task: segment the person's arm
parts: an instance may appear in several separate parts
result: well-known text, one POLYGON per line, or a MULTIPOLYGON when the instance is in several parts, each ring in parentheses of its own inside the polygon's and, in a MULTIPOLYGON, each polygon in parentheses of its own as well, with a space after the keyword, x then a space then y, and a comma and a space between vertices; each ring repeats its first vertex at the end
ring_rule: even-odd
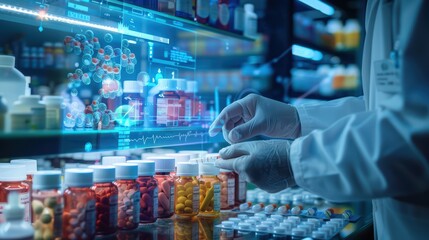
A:
POLYGON ((429 21, 429 1, 418 0, 410 2, 400 2, 401 18, 400 74, 403 93, 390 101, 384 103, 384 109, 380 110, 355 114, 343 118, 327 129, 313 132, 294 141, 291 147, 290 159, 296 183, 303 188, 334 201, 348 201, 363 200, 381 197, 390 197, 403 196, 429 191, 429 103, 428 99, 429 89, 429 69, 426 64, 429 56, 429 33, 426 26, 429 21))
POLYGON ((318 129, 325 129, 331 125, 339 119, 350 114, 361 112, 365 111, 365 103, 362 97, 346 97, 343 98, 317 104, 306 104, 296 107, 299 116, 301 127, 301 136, 304 136, 308 134, 312 131, 318 129))

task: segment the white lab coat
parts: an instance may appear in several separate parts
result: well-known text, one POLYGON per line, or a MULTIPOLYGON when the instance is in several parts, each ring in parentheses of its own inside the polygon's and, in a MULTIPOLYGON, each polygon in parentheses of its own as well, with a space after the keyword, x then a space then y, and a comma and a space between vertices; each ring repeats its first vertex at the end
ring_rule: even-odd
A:
POLYGON ((342 201, 373 200, 373 211, 375 231, 378 239, 423 239, 429 237, 429 0, 399 0, 395 1, 379 0, 370 0, 367 7, 366 22, 366 34, 362 74, 364 98, 349 97, 322 104, 298 107, 298 111, 301 122, 303 136, 295 140, 291 146, 290 159, 296 183, 301 187, 333 201, 342 201), (377 87, 374 75, 373 61, 377 60, 388 59, 396 38, 399 42, 401 91, 394 93, 383 92, 377 87), (393 36, 399 31, 399 39, 393 36), (392 26, 399 26, 394 28, 392 33, 392 26))

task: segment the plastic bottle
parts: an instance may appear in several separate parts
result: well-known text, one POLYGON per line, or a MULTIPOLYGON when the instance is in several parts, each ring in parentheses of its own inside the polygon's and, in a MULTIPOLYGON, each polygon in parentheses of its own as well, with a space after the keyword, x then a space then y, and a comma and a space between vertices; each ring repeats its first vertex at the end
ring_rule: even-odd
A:
POLYGON ((239 206, 241 204, 246 202, 246 198, 247 186, 246 179, 238 174, 234 172, 235 182, 235 198, 234 196, 235 202, 235 206, 239 206))
POLYGON ((348 65, 345 71, 345 81, 344 88, 348 90, 351 90, 356 89, 359 84, 359 69, 356 64, 351 64, 349 65, 348 65))
POLYGON ((46 115, 46 109, 45 105, 40 102, 40 96, 38 95, 32 95, 28 96, 23 95, 19 96, 19 100, 15 102, 12 111, 15 112, 24 112, 31 113, 30 125, 30 129, 40 130, 45 129, 46 115))
POLYGON ((13 103, 18 100, 18 96, 25 94, 26 84, 24 75, 15 68, 15 57, 11 56, 4 55, 0 55, 0 93, 7 101, 8 109, 12 109, 13 103))
MULTIPOLYGON (((31 223, 30 214, 30 199, 29 184, 25 183, 26 177, 26 169, 24 165, 14 165, 7 163, 0 163, 0 209, 6 205, 8 196, 10 192, 15 191, 19 192, 19 200, 21 204, 25 207, 25 211, 24 220, 31 223)), ((0 212, 0 223, 4 222, 4 218, 3 213, 0 212)))
MULTIPOLYGON (((31 202, 32 200, 32 195, 31 197, 33 181, 33 176, 37 171, 37 160, 31 159, 16 159, 9 162, 12 164, 17 164, 25 166, 26 170, 26 178, 25 183, 27 183, 29 187, 30 199, 29 201, 31 202)), ((30 219, 32 219, 32 214, 31 205, 30 208, 30 219)))
POLYGON ((196 18, 198 22, 203 24, 207 24, 209 19, 210 5, 210 0, 197 0, 196 3, 196 18))
POLYGON ((335 66, 333 72, 332 84, 332 88, 335 90, 339 90, 344 88, 345 86, 346 77, 345 73, 345 69, 343 65, 337 65, 339 66, 335 66))
POLYGON ((244 19, 243 32, 244 36, 251 38, 256 38, 257 36, 257 16, 255 12, 254 11, 254 5, 249 3, 244 5, 244 19))
POLYGON ((229 24, 231 15, 229 9, 229 0, 218 0, 218 17, 217 26, 222 29, 228 30, 229 28, 229 24))
POLYGON ((142 82, 134 81, 124 81, 123 86, 124 86, 123 91, 123 105, 128 105, 131 109, 128 116, 130 123, 131 126, 137 125, 138 126, 143 124, 144 118, 144 110, 143 87, 141 83, 142 82))
POLYGON ((158 0, 158 11, 174 16, 176 11, 176 0, 158 0))
POLYGON ((201 177, 199 178, 200 190, 200 210, 199 215, 206 217, 217 217, 220 212, 220 197, 221 199, 220 192, 221 192, 220 179, 218 178, 219 172, 219 168, 215 167, 213 163, 202 163, 200 165, 199 172, 201 177))
POLYGON ((54 57, 54 44, 51 42, 46 42, 43 44, 44 48, 44 58, 45 56, 44 62, 45 60, 45 65, 47 68, 51 68, 54 67, 55 62, 54 57))
POLYGON ((19 202, 20 195, 16 192, 11 192, 8 196, 8 205, 5 206, 3 214, 5 218, 6 222, 1 224, 0 225, 0 240, 26 240, 33 239, 34 232, 33 228, 31 224, 23 220, 25 215, 25 208, 19 202))
POLYGON ((173 178, 170 176, 170 172, 174 172, 175 159, 171 157, 150 157, 147 159, 155 161, 155 179, 157 180, 158 188, 158 218, 167 218, 171 217, 174 213, 174 196, 175 190, 173 178))
POLYGON ((171 127, 178 126, 179 120, 179 114, 180 102, 179 104, 180 96, 176 93, 177 82, 173 79, 159 79, 158 84, 160 88, 160 92, 154 96, 154 113, 156 119, 155 122, 156 126, 163 127, 171 127))
POLYGON ((197 95, 198 90, 197 87, 197 82, 195 81, 188 81, 186 82, 187 86, 185 92, 186 96, 187 94, 187 98, 185 104, 185 105, 189 105, 191 106, 190 109, 191 113, 189 116, 186 112, 185 115, 185 120, 190 123, 191 123, 194 116, 196 116, 200 115, 199 103, 197 95))
POLYGON ((175 183, 175 196, 174 205, 175 213, 177 218, 189 218, 189 219, 198 214, 200 205, 199 200, 200 197, 199 192, 199 184, 197 179, 198 173, 198 164, 192 163, 186 163, 182 162, 177 165, 177 169, 175 183))
POLYGON ((360 37, 361 29, 360 25, 358 21, 354 19, 350 19, 346 21, 346 24, 344 28, 344 44, 346 48, 351 49, 355 49, 359 47, 360 41, 360 37))
POLYGON ((332 19, 328 21, 327 26, 327 31, 334 36, 334 48, 339 49, 343 49, 344 47, 344 32, 342 22, 338 19, 332 19))
POLYGON ((43 99, 42 103, 44 103, 46 107, 46 129, 60 129, 62 128, 64 111, 64 106, 63 104, 64 98, 60 96, 44 96, 43 99))
POLYGON ((239 4, 238 3, 234 10, 233 28, 234 31, 238 33, 242 33, 244 29, 244 7, 239 4))
POLYGON ((102 165, 114 165, 116 163, 125 163, 126 161, 126 157, 124 156, 103 156, 102 159, 102 165))
POLYGON ((193 20, 195 16, 195 13, 193 8, 194 0, 178 0, 177 2, 176 0, 175 15, 179 17, 193 20))
POLYGON ((127 163, 133 163, 138 165, 138 176, 137 181, 140 187, 140 223, 152 223, 156 221, 158 217, 158 187, 156 179, 154 178, 155 172, 155 161, 131 160, 127 163))
POLYGON ((174 158, 175 160, 175 170, 169 174, 174 178, 175 178, 177 170, 177 165, 182 162, 189 162, 190 158, 191 160, 191 156, 190 154, 182 153, 166 153, 165 156, 174 158))
POLYGON ((229 170, 224 169, 220 169, 220 172, 218 176, 221 182, 221 210, 229 210, 233 208, 235 204, 235 178, 233 172, 229 170))
POLYGON ((219 8, 218 5, 218 0, 210 0, 209 5, 209 24, 212 26, 216 26, 218 19, 219 8))
POLYGON ((96 213, 95 209, 96 205, 96 197, 95 192, 91 188, 93 184, 93 170, 89 169, 73 169, 65 169, 65 186, 67 187, 64 191, 64 201, 63 224, 63 239, 94 239, 96 228, 96 213))
POLYGON ((95 191, 96 197, 96 235, 106 235, 115 233, 117 231, 118 215, 118 188, 113 182, 115 179, 115 167, 113 166, 92 165, 88 167, 94 171, 93 179, 95 184, 90 188, 95 191))
POLYGON ((62 236, 62 225, 63 203, 63 198, 60 190, 61 186, 61 171, 40 171, 34 174, 34 181, 32 195, 33 225, 35 229, 34 239, 60 239, 62 236))
POLYGON ((136 180, 138 176, 138 165, 129 163, 116 163, 114 165, 116 169, 115 173, 116 175, 116 179, 115 184, 118 188, 119 192, 118 197, 118 230, 129 230, 137 228, 139 223, 140 205, 140 196, 139 185, 136 180))
POLYGON ((6 127, 5 124, 6 115, 8 111, 8 108, 5 99, 0 94, 0 132, 5 130, 6 127))
POLYGON ((179 102, 180 106, 179 111, 179 126, 185 126, 189 125, 189 121, 188 121, 192 113, 191 112, 192 108, 190 99, 188 99, 188 95, 184 92, 187 90, 187 84, 185 79, 176 79, 177 83, 177 93, 180 97, 179 102))

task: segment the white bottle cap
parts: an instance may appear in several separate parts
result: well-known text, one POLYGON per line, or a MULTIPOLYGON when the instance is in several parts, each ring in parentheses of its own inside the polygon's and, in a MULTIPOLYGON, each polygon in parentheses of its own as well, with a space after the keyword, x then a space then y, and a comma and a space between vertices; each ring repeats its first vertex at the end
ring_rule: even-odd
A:
POLYGON ((14 67, 15 65, 15 58, 14 56, 4 55, 0 55, 0 66, 14 67))
POLYGON ((88 167, 88 168, 92 169, 94 173, 93 176, 93 181, 96 183, 100 183, 105 182, 103 183, 113 182, 115 179, 115 168, 114 166, 104 165, 92 165, 88 167))
POLYGON ((102 158, 102 165, 113 165, 117 163, 125 163, 126 161, 126 157, 124 156, 105 156, 103 157, 102 158))
POLYGON ((187 83, 185 79, 175 79, 177 82, 177 90, 182 91, 186 91, 187 89, 187 83))
POLYGON ((116 170, 115 172, 117 181, 122 179, 127 180, 127 179, 132 180, 134 180, 138 178, 138 166, 137 164, 127 163, 118 163, 114 164, 116 170))
POLYGON ((35 174, 33 173, 37 172, 37 160, 31 159, 15 159, 10 161, 11 164, 17 164, 24 165, 26 168, 26 174, 35 174))
POLYGON ((93 170, 91 169, 72 168, 70 169, 66 169, 65 172, 65 178, 64 183, 66 187, 91 187, 93 184, 93 170))
POLYGON ((83 160, 86 161, 96 161, 101 159, 101 153, 97 152, 87 152, 89 153, 84 153, 83 156, 83 160))
POLYGON ((44 96, 43 99, 43 103, 48 104, 54 104, 58 105, 63 103, 64 99, 62 96, 44 96))
POLYGON ((142 83, 138 81, 128 80, 123 82, 123 92, 126 93, 143 93, 143 87, 142 83))
POLYGON ((245 4, 244 7, 245 11, 252 12, 254 11, 254 5, 249 3, 245 4))
POLYGON ((220 170, 220 169, 215 166, 214 163, 202 163, 200 164, 199 165, 199 169, 200 175, 207 176, 217 176, 219 174, 220 170))
POLYGON ((158 85, 161 90, 168 91, 176 91, 177 89, 177 81, 174 79, 159 79, 158 81, 158 85))
POLYGON ((166 155, 164 156, 171 157, 175 158, 175 165, 177 168, 177 164, 183 162, 189 162, 190 158, 191 160, 191 156, 190 154, 180 153, 172 153, 168 154, 164 154, 166 155))
POLYGON ((25 210, 24 206, 20 203, 19 194, 17 191, 13 191, 8 194, 8 205, 5 206, 3 212, 6 221, 17 220, 23 220, 24 218, 25 210))
POLYGON ((32 187, 35 190, 40 190, 59 189, 61 186, 61 173, 60 171, 52 170, 47 170, 45 171, 40 171, 36 172, 33 176, 33 180, 32 187))
POLYGON ((138 165, 138 176, 154 176, 155 174, 155 163, 154 161, 136 160, 130 160, 126 162, 136 164, 138 165))
POLYGON ((183 150, 178 152, 181 153, 191 154, 191 158, 201 158, 205 157, 206 154, 207 156, 208 151, 202 150, 183 150))
POLYGON ((141 159, 144 160, 149 159, 151 157, 157 157, 161 155, 158 153, 149 152, 145 152, 141 154, 141 159))
POLYGON ((0 181, 10 182, 17 181, 22 181, 26 180, 26 168, 24 165, 20 165, 5 163, 0 163, 0 181))
POLYGON ((198 176, 198 164, 185 162, 184 162, 177 164, 177 169, 176 176, 198 176))
POLYGON ((20 95, 19 97, 19 101, 23 103, 39 103, 40 99, 40 95, 28 95, 30 96, 24 95, 20 95))
POLYGON ((172 157, 149 157, 148 160, 152 160, 155 161, 155 172, 161 172, 165 173, 168 172, 173 172, 175 168, 175 159, 172 157))

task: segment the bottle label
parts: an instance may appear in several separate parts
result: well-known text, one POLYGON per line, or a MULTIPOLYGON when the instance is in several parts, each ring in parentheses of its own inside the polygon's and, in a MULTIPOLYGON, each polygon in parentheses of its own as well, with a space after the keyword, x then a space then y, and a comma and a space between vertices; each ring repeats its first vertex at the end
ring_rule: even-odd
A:
POLYGON ((197 8, 196 13, 197 11, 197 16, 202 18, 204 19, 208 17, 210 9, 209 0, 197 0, 197 8))
POLYGON ((139 190, 135 192, 133 196, 133 204, 134 208, 133 217, 133 221, 134 223, 138 223, 139 222, 140 206, 140 192, 139 190))
POLYGON ((156 115, 156 123, 159 124, 169 126, 178 126, 179 109, 180 107, 179 99, 167 98, 159 98, 157 99, 156 110, 157 114, 156 115))
POLYGON ((176 15, 182 17, 193 17, 192 0, 179 0, 181 1, 176 1, 176 15))
POLYGON ((0 223, 1 223, 5 222, 4 215, 4 209, 7 204, 8 203, 0 203, 0 223))
POLYGON ((230 19, 230 15, 228 5, 223 3, 219 5, 219 21, 221 25, 226 26, 228 25, 230 19))
POLYGON ((189 121, 191 121, 192 113, 192 101, 190 99, 186 99, 185 102, 185 115, 184 113, 185 121, 191 122, 189 121))
POLYGON ((173 186, 171 186, 170 191, 170 213, 174 213, 174 195, 175 187, 173 186))
POLYGON ((95 234, 96 226, 96 221, 95 223, 96 217, 95 204, 95 200, 89 200, 86 206, 85 219, 86 220, 85 231, 87 234, 91 236, 95 234))
POLYGON ((153 208, 153 214, 154 218, 157 218, 158 216, 158 190, 157 186, 154 190, 153 197, 154 201, 153 208))
POLYGON ((109 217, 109 221, 110 227, 115 227, 117 223, 118 219, 118 195, 112 195, 109 200, 109 207, 110 205, 109 212, 110 216, 109 217))
POLYGON ((220 203, 221 187, 219 183, 217 183, 213 185, 214 195, 214 205, 213 207, 214 211, 220 211, 220 203))
POLYGON ((199 199, 200 195, 199 194, 199 187, 198 185, 193 187, 193 211, 197 211, 198 208, 199 210, 199 204, 200 206, 199 199))
POLYGON ((234 201, 235 201, 234 197, 235 185, 235 181, 232 177, 231 179, 228 179, 227 182, 228 197, 227 202, 229 206, 232 205, 234 205, 234 201))
POLYGON ((62 231, 62 220, 63 208, 63 204, 57 204, 55 208, 54 217, 54 236, 61 237, 62 231))
POLYGON ((25 208, 24 221, 31 223, 30 215, 31 217, 30 210, 31 212, 30 203, 30 199, 28 191, 27 193, 20 193, 19 196, 20 202, 24 207, 25 208))
POLYGON ((238 197, 239 199, 237 200, 241 201, 244 201, 246 197, 246 193, 247 185, 245 179, 245 177, 241 175, 238 175, 239 183, 238 189, 239 191, 238 197))

